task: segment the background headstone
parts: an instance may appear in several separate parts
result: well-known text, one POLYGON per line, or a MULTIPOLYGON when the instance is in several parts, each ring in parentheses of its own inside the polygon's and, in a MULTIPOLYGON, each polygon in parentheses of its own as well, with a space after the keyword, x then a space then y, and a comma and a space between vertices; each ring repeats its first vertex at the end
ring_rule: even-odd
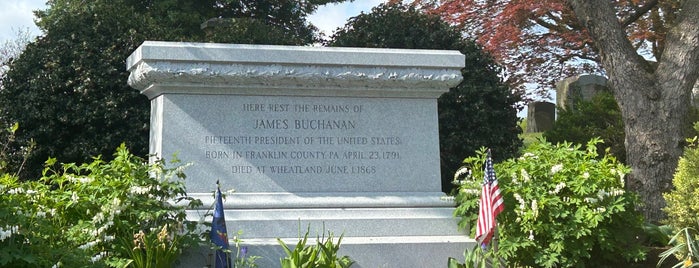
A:
MULTIPOLYGON (((454 204, 441 192, 436 98, 461 81, 460 69, 464 66, 464 56, 456 51, 300 47, 252 45, 146 42, 128 58, 127 67, 131 73, 128 83, 151 99, 151 132, 150 151, 155 157, 168 158, 175 154, 184 162, 193 163, 186 170, 188 195, 199 198, 205 203, 201 210, 189 211, 190 219, 197 220, 212 206, 216 180, 220 181, 223 190, 236 189, 224 201, 229 239, 241 229, 243 242, 250 247, 248 254, 261 256, 260 267, 278 267, 279 258, 284 256, 275 238, 280 238, 294 246, 298 240, 299 231, 310 227, 312 238, 331 230, 337 236, 344 233, 340 255, 348 255, 357 261, 356 267, 442 267, 448 257, 459 257, 475 243, 457 228, 457 220, 453 216, 454 204)), ((204 266, 205 250, 200 257, 189 259, 183 266, 204 266)))
POLYGON ((543 132, 552 129, 555 119, 555 111, 556 107, 555 104, 548 102, 533 102, 528 104, 527 117, 526 132, 529 133, 543 132))
POLYGON ((560 109, 574 109, 575 100, 591 100, 593 96, 600 92, 609 90, 607 86, 607 80, 605 77, 597 75, 580 75, 567 78, 556 83, 556 106, 560 109))

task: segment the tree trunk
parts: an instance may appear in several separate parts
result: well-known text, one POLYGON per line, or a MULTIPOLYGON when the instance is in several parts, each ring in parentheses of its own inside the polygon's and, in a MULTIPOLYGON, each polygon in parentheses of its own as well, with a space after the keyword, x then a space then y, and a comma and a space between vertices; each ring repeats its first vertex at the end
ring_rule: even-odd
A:
POLYGON ((610 0, 567 0, 569 4, 582 24, 586 26, 601 56, 602 63, 609 76, 609 82, 622 112, 626 135, 627 163, 632 167, 632 173, 627 179, 627 188, 638 193, 643 203, 641 208, 647 221, 658 223, 665 217, 662 208, 666 205, 661 193, 670 191, 672 179, 690 124, 688 116, 690 104, 691 90, 699 74, 699 1, 693 0, 684 1, 677 23, 667 35, 665 50, 657 65, 651 65, 637 53, 626 37, 624 30, 618 21, 610 0))

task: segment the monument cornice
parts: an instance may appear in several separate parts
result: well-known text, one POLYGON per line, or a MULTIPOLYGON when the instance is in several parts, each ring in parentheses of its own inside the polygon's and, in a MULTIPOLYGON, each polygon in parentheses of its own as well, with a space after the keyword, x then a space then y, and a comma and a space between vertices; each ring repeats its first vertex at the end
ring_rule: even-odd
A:
POLYGON ((147 41, 127 59, 127 68, 131 74, 128 81, 129 85, 151 98, 167 92, 185 94, 245 94, 252 90, 261 95, 295 95, 304 94, 294 89, 310 89, 307 94, 332 96, 399 97, 435 98, 461 82, 461 69, 465 65, 464 56, 457 51, 427 50, 303 47, 259 45, 216 44, 157 42, 147 41))

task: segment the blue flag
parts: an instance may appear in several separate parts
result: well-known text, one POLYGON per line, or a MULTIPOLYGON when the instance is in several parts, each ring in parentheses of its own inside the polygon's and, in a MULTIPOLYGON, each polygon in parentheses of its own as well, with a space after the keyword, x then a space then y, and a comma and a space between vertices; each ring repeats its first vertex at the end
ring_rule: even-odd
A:
POLYGON ((215 205, 210 236, 212 243, 221 248, 216 250, 215 259, 215 268, 230 268, 230 264, 228 252, 226 252, 229 248, 228 240, 223 207, 221 193, 220 189, 217 182, 217 191, 215 197, 215 205))

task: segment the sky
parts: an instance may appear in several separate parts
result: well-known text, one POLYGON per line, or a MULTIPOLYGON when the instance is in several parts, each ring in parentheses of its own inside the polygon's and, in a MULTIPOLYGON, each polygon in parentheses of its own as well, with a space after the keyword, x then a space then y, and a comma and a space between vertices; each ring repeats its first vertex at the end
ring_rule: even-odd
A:
MULTIPOLYGON (((43 9, 46 8, 46 0, 0 0, 0 44, 4 43, 9 40, 16 39, 18 31, 28 29, 33 36, 41 34, 40 30, 35 26, 34 21, 33 10, 43 9)), ((330 36, 335 29, 344 25, 348 18, 358 15, 361 11, 368 13, 373 8, 386 0, 355 0, 352 2, 348 2, 340 4, 330 4, 321 7, 308 19, 327 36, 330 36)))

